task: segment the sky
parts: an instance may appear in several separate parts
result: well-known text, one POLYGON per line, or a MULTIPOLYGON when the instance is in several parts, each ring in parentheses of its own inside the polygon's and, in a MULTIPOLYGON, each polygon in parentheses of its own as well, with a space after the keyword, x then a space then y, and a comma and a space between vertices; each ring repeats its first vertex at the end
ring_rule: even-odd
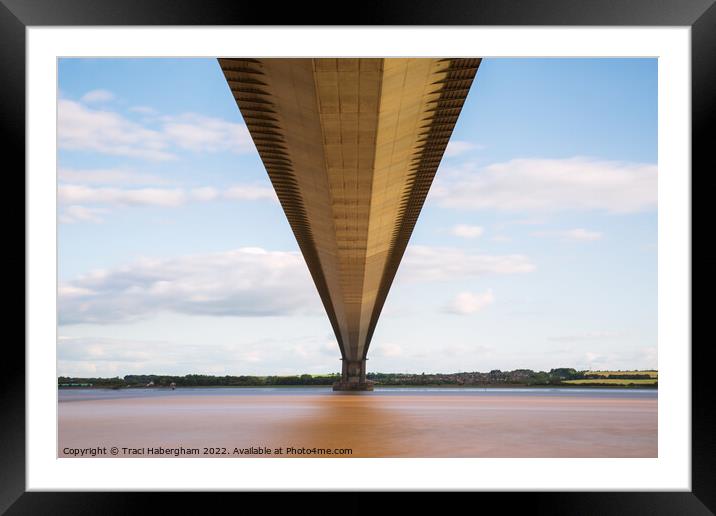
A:
MULTIPOLYGON (((368 353, 368 372, 424 373, 573 367, 581 370, 657 368, 657 59, 510 59, 483 59, 389 294, 368 353)), ((133 374, 201 374, 224 375, 313 374, 340 372, 340 353, 329 322, 292 233, 219 66, 215 59, 71 59, 59 60, 58 123, 58 376, 114 376, 133 374)))

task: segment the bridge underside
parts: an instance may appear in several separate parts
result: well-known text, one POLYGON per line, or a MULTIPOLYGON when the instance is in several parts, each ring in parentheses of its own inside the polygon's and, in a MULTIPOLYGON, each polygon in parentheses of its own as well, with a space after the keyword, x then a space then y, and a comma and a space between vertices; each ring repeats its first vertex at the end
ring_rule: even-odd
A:
POLYGON ((365 360, 376 324, 419 214, 480 63, 480 59, 223 59, 219 62, 300 247, 336 335, 343 362, 343 374, 335 389, 355 390, 368 389, 365 360))

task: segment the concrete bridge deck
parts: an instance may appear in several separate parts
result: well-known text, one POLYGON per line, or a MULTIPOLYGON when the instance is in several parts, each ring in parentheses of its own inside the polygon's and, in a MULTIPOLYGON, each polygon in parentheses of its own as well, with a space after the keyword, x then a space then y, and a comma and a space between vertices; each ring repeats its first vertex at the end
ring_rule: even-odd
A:
POLYGON ((480 59, 382 58, 258 59, 219 58, 219 62, 306 261, 338 341, 343 361, 342 380, 333 387, 338 390, 368 390, 372 385, 365 379, 367 354, 375 327, 410 237, 480 63, 480 59))

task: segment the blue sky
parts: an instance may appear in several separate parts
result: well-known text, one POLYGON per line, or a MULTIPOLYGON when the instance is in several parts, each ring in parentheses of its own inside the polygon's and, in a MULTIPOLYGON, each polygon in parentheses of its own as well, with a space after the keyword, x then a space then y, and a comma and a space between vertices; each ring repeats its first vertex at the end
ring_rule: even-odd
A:
MULTIPOLYGON (((389 372, 443 372, 522 368, 652 368, 657 366, 657 61, 653 59, 485 59, 482 63, 380 319, 369 352, 369 370, 389 372)), ((338 372, 339 349, 295 241, 215 59, 61 59, 59 65, 58 132, 59 309, 58 374, 112 376, 136 373, 277 374, 338 372)))

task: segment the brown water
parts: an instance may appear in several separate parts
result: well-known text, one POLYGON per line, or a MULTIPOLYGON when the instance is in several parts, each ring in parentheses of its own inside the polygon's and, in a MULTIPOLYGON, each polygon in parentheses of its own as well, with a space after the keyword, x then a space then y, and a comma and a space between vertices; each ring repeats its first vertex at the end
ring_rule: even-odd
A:
POLYGON ((494 390, 408 389, 356 394, 335 393, 325 389, 192 389, 136 391, 60 391, 58 430, 59 440, 58 457, 76 456, 72 449, 100 448, 98 456, 112 456, 111 447, 119 449, 116 456, 174 456, 174 450, 162 455, 148 454, 151 447, 198 449, 199 455, 183 453, 176 456, 221 457, 260 456, 239 450, 268 446, 274 456, 290 457, 325 456, 328 452, 313 449, 331 450, 331 456, 374 457, 657 457, 657 397, 655 391, 494 390), (122 448, 138 448, 136 455, 122 448), (276 448, 283 448, 283 454, 275 455, 276 448))

